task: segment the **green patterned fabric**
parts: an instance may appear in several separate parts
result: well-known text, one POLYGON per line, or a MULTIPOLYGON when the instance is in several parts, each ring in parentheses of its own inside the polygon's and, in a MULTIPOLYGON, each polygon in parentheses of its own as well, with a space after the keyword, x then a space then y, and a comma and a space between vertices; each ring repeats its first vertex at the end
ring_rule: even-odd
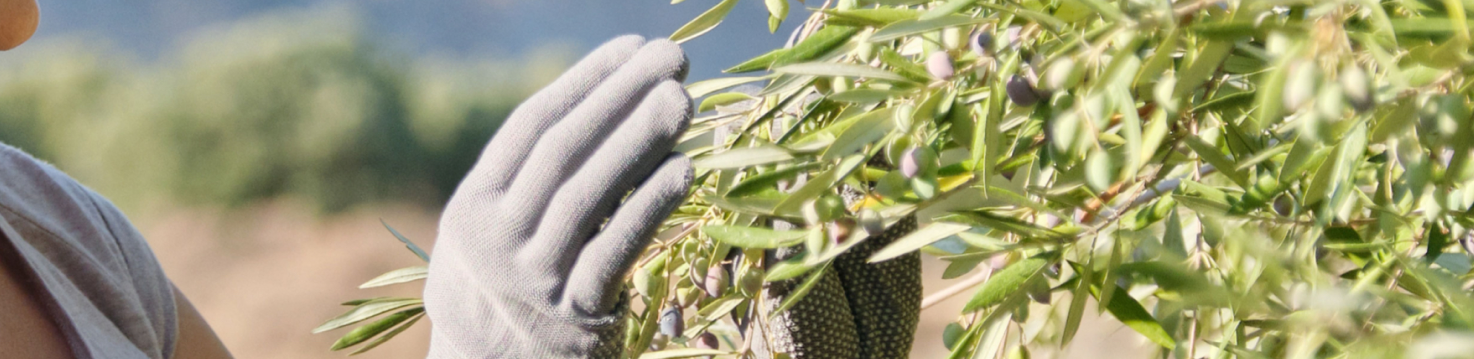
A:
MULTIPOLYGON (((756 354, 763 359, 770 352, 784 353, 795 359, 906 358, 909 354, 919 318, 921 297, 920 258, 916 252, 878 263, 868 263, 868 258, 875 252, 916 229, 916 217, 906 217, 879 234, 869 237, 836 259, 814 288, 790 309, 776 316, 766 333, 756 332, 757 326, 749 331, 749 335, 759 335, 753 341, 756 354)), ((802 283, 803 278, 771 283, 766 294, 767 312, 774 310, 802 283)), ((785 249, 776 254, 779 259, 796 255, 797 249, 785 249)))

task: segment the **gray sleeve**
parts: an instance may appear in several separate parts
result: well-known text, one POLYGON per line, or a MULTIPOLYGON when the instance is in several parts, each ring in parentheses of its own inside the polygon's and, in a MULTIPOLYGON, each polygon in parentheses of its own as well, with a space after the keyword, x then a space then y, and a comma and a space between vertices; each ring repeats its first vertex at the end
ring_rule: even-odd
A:
POLYGON ((0 219, 7 228, 6 238, 45 289, 52 313, 48 313, 63 327, 69 343, 78 357, 139 358, 167 359, 172 356, 177 333, 176 315, 172 287, 142 236, 110 202, 54 168, 14 148, 0 144, 0 219))

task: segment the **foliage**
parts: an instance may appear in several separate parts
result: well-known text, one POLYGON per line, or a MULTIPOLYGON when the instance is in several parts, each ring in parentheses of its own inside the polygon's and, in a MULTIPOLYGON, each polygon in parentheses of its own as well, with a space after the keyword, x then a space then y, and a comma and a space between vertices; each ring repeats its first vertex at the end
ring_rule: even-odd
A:
MULTIPOLYGON (((365 323, 346 333, 337 340, 330 349, 334 351, 342 350, 363 344, 349 354, 354 355, 366 352, 386 342, 411 327, 425 316, 422 299, 401 297, 377 297, 347 301, 340 304, 350 307, 345 313, 331 319, 314 329, 312 333, 316 334, 346 327, 354 324, 365 323), (368 321, 376 317, 381 317, 376 320, 368 321)), ((428 265, 400 268, 383 274, 360 285, 360 290, 423 280, 428 276, 428 265)), ((429 263, 429 256, 419 247, 388 224, 384 223, 385 228, 415 255, 425 262, 429 263)))
MULTIPOLYGON (((861 238, 876 225, 916 214, 925 226, 881 252, 889 257, 917 250, 949 262, 948 278, 979 272, 962 292, 973 296, 948 337, 954 358, 1028 357, 1030 352, 1069 345, 1090 302, 1160 347, 1162 357, 1421 357, 1471 339, 1474 298, 1468 295, 1471 204, 1474 200, 1474 125, 1471 120, 1470 34, 1466 2, 1409 0, 1277 1, 1022 0, 1018 1, 838 0, 816 5, 792 45, 742 63, 728 72, 762 74, 704 81, 687 86, 709 111, 697 117, 680 148, 695 159, 699 184, 631 278, 648 310, 632 314, 628 348, 637 354, 650 348, 662 306, 698 308, 667 347, 674 349, 711 327, 735 355, 750 350, 725 316, 760 299, 748 278, 764 277, 763 248, 801 244, 808 256, 768 266, 767 279, 803 277, 854 244, 827 238, 861 238), (695 288, 735 250, 744 250, 730 294, 715 297, 695 288), (797 230, 767 229, 768 218, 808 224, 797 230), (718 91, 758 81, 766 85, 735 94, 718 91)), ((726 0, 679 31, 681 42, 710 30, 736 1, 726 0)), ((789 12, 786 1, 765 1, 777 23, 789 12)), ((763 322, 762 312, 738 320, 763 322)))
MULTIPOLYGON (((632 357, 659 358, 742 355, 751 350, 727 316, 760 301, 763 281, 804 277, 885 224, 915 214, 926 225, 871 258, 877 261, 918 250, 950 263, 943 276, 954 278, 977 272, 959 291, 972 298, 942 338, 955 358, 1016 358, 1070 344, 1090 303, 1160 347, 1160 357, 1185 358, 1426 358, 1468 354, 1474 301, 1468 293, 1474 175, 1471 58, 1468 4, 1458 0, 1233 1, 1063 0, 836 0, 814 8, 791 46, 742 63, 728 72, 769 72, 763 75, 715 79, 688 85, 703 110, 680 146, 698 165, 698 185, 632 274, 629 283, 645 308, 631 313, 626 345, 632 357), (763 263, 764 248, 801 245, 807 255, 779 263, 763 263), (706 331, 721 336, 727 349, 698 349, 694 339, 706 331), (771 218, 807 224, 798 229, 764 228, 771 218), (747 91, 717 92, 756 81, 767 84, 747 91), (664 314, 680 307, 695 308, 683 317, 664 314), (742 261, 727 261, 732 251, 743 251, 742 261)), ((717 26, 736 1, 724 0, 676 33, 685 42, 717 26)), ((767 0, 774 24, 785 20, 790 3, 767 0)), ((772 312, 733 316, 736 320, 761 323, 772 312)))
POLYGON ((331 212, 366 201, 403 200, 434 206, 444 202, 510 109, 551 73, 543 69, 567 62, 557 58, 530 58, 527 62, 478 60, 466 61, 429 57, 402 60, 396 53, 377 48, 347 11, 333 9, 274 13, 204 31, 153 64, 141 65, 122 60, 127 57, 90 41, 64 40, 27 44, 26 53, 5 56, 0 71, 0 139, 53 163, 126 207, 157 199, 186 204, 238 205, 281 196, 296 196, 331 212))

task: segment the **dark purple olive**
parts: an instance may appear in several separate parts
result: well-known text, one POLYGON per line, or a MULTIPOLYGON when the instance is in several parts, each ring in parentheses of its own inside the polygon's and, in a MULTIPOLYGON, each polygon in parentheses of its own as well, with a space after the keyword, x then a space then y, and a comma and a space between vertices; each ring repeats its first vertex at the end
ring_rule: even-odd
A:
POLYGON ((993 45, 993 35, 986 31, 978 31, 974 33, 969 45, 972 51, 981 56, 988 56, 993 45))
POLYGON ((1031 106, 1039 102, 1040 96, 1032 85, 1023 76, 1014 75, 1008 82, 1006 86, 1007 95, 1017 106, 1031 106))
POLYGON ((718 339, 714 334, 710 333, 704 333, 696 339, 695 347, 699 349, 718 349, 720 345, 718 339))
POLYGON ((927 63, 927 71, 934 77, 943 80, 948 80, 955 74, 952 60, 946 51, 935 51, 928 56, 927 63))
POLYGON ((660 333, 672 338, 680 338, 684 329, 684 319, 681 307, 675 303, 669 303, 659 319, 660 333))
POLYGON ((902 175, 908 179, 914 178, 920 173, 921 167, 921 160, 922 152, 920 147, 913 147, 904 152, 899 165, 902 175))

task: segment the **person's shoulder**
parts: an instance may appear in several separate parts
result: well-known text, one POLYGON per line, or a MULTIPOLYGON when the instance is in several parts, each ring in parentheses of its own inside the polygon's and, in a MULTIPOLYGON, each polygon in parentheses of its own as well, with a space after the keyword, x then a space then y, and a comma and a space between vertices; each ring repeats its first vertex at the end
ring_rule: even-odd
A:
POLYGON ((24 235, 46 235, 67 239, 77 239, 94 238, 100 235, 99 228, 105 228, 105 221, 98 212, 98 207, 90 191, 80 185, 53 166, 35 158, 19 149, 0 143, 0 216, 24 235))

